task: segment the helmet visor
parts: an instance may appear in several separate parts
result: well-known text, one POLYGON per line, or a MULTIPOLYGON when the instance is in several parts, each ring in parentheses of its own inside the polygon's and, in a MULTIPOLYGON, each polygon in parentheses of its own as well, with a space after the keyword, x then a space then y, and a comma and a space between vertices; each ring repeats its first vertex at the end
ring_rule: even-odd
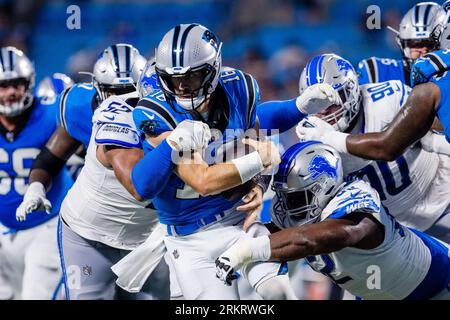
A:
POLYGON ((435 39, 423 38, 425 39, 402 39, 401 41, 403 48, 418 49, 422 48, 426 48, 430 51, 437 49, 438 45, 437 41, 433 40, 435 39))
POLYGON ((191 70, 183 74, 169 74, 157 69, 158 76, 163 86, 172 94, 180 98, 187 98, 196 97, 199 93, 201 89, 205 86, 212 77, 212 71, 207 65, 191 70))

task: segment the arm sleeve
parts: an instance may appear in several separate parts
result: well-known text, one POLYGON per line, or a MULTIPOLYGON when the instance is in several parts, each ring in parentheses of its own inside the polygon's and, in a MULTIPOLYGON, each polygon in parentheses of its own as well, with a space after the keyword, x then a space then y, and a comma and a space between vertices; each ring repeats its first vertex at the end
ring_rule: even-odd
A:
POLYGON ((136 191, 143 199, 151 199, 164 189, 171 176, 174 165, 171 158, 172 150, 165 139, 163 142, 154 149, 148 153, 136 164, 131 173, 131 180, 136 191))
POLYGON ((257 106, 257 115, 260 122, 260 128, 262 129, 269 130, 278 129, 280 133, 284 132, 288 130, 297 125, 300 121, 304 119, 307 115, 300 112, 296 105, 296 98, 291 100, 281 101, 271 101, 263 103, 257 106))

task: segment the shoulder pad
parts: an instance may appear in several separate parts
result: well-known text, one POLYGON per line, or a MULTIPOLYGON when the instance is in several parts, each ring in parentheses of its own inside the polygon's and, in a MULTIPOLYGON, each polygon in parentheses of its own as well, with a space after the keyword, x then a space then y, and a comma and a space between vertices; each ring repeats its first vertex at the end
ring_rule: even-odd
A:
POLYGON ((321 220, 324 220, 328 218, 338 219, 355 212, 371 213, 380 221, 380 216, 381 204, 378 193, 367 183, 361 180, 357 180, 346 184, 336 195, 325 208, 322 213, 321 220))
POLYGON ((171 107, 165 102, 163 102, 153 97, 148 96, 140 100, 133 112, 133 117, 135 125, 141 133, 152 135, 158 135, 164 132, 174 130, 179 121, 177 119, 172 113, 171 107))
POLYGON ((221 70, 220 81, 227 92, 231 92, 232 95, 236 95, 241 99, 245 97, 244 103, 240 104, 238 112, 246 115, 245 122, 246 129, 252 128, 254 126, 256 119, 256 107, 259 103, 260 97, 259 87, 255 79, 251 75, 236 69, 226 67, 221 70))
POLYGON ((94 98, 97 94, 96 90, 92 84, 84 83, 78 83, 66 89, 59 95, 57 100, 59 104, 59 116, 58 118, 59 124, 67 130, 68 123, 75 121, 74 119, 78 118, 80 114, 80 109, 90 108, 92 112, 94 98))
POLYGON ((108 123, 100 123, 97 128, 95 135, 95 143, 98 145, 116 145, 121 147, 130 148, 141 148, 141 140, 139 135, 137 131, 130 127, 126 126, 122 124, 108 123))
POLYGON ((93 123, 103 122, 114 123, 120 123, 125 122, 128 126, 133 124, 132 120, 130 116, 133 108, 129 105, 119 96, 111 96, 102 102, 96 110, 92 119, 93 123))
POLYGON ((140 136, 135 127, 132 116, 132 107, 125 103, 120 96, 112 96, 105 100, 101 104, 94 114, 93 121, 95 125, 95 140, 96 144, 111 145, 116 145, 129 148, 141 146, 140 136))
POLYGON ((370 57, 372 58, 365 59, 361 61, 358 65, 358 69, 359 79, 360 84, 374 83, 378 82, 378 69, 377 58, 375 57, 370 57))

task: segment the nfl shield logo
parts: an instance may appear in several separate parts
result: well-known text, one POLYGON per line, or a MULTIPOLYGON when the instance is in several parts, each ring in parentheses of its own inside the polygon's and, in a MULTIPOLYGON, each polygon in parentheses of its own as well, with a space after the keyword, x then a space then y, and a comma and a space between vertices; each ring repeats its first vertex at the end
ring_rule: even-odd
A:
POLYGON ((87 276, 91 276, 92 274, 92 267, 87 265, 85 266, 83 266, 83 274, 87 276))

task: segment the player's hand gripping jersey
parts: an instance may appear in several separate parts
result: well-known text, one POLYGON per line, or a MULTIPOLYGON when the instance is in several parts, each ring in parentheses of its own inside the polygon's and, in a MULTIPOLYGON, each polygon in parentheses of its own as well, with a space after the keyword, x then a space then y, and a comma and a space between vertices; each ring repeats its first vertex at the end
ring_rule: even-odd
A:
POLYGON ((16 217, 16 209, 21 203, 28 184, 28 176, 34 159, 45 145, 47 141, 56 129, 57 104, 45 105, 39 99, 35 98, 34 105, 30 110, 31 113, 25 127, 13 137, 9 138, 7 133, 0 135, 0 202, 2 205, 2 209, 0 213, 0 222, 7 227, 16 230, 28 229, 45 222, 54 217, 58 214, 61 203, 73 182, 67 170, 63 169, 53 180, 53 184, 47 195, 52 204, 52 210, 50 215, 43 211, 35 211, 28 215, 26 221, 17 222, 16 217))
POLYGON ((85 238, 104 243, 115 248, 131 250, 143 242, 149 235, 156 221, 156 215, 154 210, 145 207, 151 203, 149 201, 139 202, 129 193, 117 179, 112 169, 104 167, 98 160, 96 156, 97 147, 101 145, 113 145, 125 148, 141 148, 140 136, 134 124, 132 117, 132 107, 125 102, 123 97, 113 96, 104 101, 95 112, 93 119, 92 135, 87 152, 85 165, 73 187, 64 201, 61 211, 64 221, 77 233, 85 238))

